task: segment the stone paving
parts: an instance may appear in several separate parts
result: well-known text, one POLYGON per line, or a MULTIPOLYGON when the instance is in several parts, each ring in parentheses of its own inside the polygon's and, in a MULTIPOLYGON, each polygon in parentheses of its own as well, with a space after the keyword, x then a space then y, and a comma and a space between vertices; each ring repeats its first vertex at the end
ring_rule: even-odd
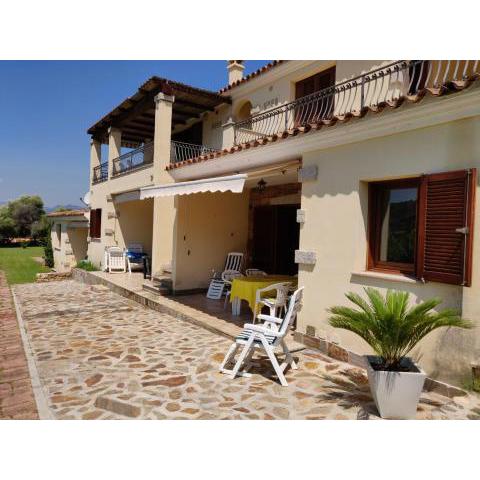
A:
POLYGON ((4 273, 0 270, 0 419, 34 419, 38 418, 31 382, 15 311, 10 290, 7 284, 4 273))
MULTIPOLYGON (((270 366, 262 359, 251 378, 232 379, 216 370, 231 342, 229 339, 192 324, 143 307, 112 292, 103 286, 90 286, 74 281, 62 281, 53 283, 17 285, 15 289, 29 337, 38 371, 52 416, 58 419, 375 419, 378 415, 369 392, 366 376, 363 370, 329 358, 313 350, 306 349, 295 353, 300 369, 287 372, 288 387, 281 387, 274 378, 270 366)), ((431 393, 423 393, 417 418, 480 418, 480 399, 474 395, 450 399, 431 393)))

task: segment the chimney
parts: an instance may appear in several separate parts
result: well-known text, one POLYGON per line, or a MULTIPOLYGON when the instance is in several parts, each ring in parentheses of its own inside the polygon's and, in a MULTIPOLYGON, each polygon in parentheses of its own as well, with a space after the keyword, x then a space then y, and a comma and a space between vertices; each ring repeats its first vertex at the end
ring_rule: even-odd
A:
POLYGON ((243 77, 243 72, 245 68, 243 64, 244 60, 228 60, 227 71, 228 69, 228 82, 230 86, 235 82, 240 81, 243 77))

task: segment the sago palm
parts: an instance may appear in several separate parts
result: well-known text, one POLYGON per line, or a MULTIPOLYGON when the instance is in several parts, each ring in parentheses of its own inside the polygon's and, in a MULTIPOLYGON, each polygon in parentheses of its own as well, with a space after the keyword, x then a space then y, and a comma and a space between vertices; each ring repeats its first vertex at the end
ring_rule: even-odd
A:
POLYGON ((347 293, 346 297, 359 308, 358 309, 341 306, 335 306, 329 309, 329 324, 334 327, 348 330, 357 334, 367 342, 381 359, 382 363, 381 368, 387 370, 398 370, 402 359, 416 346, 421 339, 437 328, 444 327, 472 328, 473 324, 469 321, 462 319, 454 310, 446 309, 436 312, 432 310, 442 302, 436 297, 409 308, 409 292, 388 290, 384 297, 376 288, 364 288, 369 301, 352 292, 347 293))

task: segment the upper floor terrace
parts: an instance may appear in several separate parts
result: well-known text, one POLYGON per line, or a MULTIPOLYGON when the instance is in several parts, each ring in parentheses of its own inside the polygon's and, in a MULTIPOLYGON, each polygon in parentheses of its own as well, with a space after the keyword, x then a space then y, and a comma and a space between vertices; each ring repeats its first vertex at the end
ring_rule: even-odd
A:
POLYGON ((109 161, 102 163, 93 151, 92 172, 92 183, 96 183, 157 164, 162 171, 169 170, 232 153, 320 129, 324 125, 343 123, 355 117, 360 118, 369 112, 379 112, 387 108, 396 108, 405 103, 417 103, 427 94, 438 96, 460 90, 468 86, 479 74, 479 61, 451 60, 401 60, 393 62, 325 61, 309 62, 295 61, 275 63, 249 77, 242 77, 243 66, 240 61, 231 61, 228 66, 230 86, 218 93, 209 92, 155 77, 146 82, 132 98, 128 99, 89 130, 94 142, 109 143, 109 161), (130 150, 122 154, 119 145, 130 150))

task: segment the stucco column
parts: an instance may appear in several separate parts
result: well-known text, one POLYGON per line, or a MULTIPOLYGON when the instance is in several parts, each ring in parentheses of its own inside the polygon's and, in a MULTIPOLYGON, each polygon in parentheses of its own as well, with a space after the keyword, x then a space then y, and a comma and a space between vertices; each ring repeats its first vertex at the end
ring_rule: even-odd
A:
POLYGON ((100 165, 101 161, 101 143, 97 140, 92 138, 90 144, 90 186, 92 185, 93 177, 93 169, 99 165, 100 165))
POLYGON ((234 127, 235 123, 231 117, 222 125, 222 149, 229 148, 231 148, 235 143, 235 132, 234 127))
POLYGON ((114 127, 110 127, 108 131, 109 138, 108 147, 108 165, 109 179, 111 175, 113 167, 113 160, 121 155, 121 141, 122 133, 120 129, 114 127))
MULTIPOLYGON (((174 277, 173 252, 175 229, 175 220, 176 214, 174 197, 160 197, 154 199, 152 255, 152 273, 161 275, 163 269, 167 267, 172 268, 172 277, 174 277)), ((166 169, 170 161, 172 112, 174 97, 160 92, 155 98, 155 118, 153 164, 153 180, 156 185, 174 182, 172 178, 166 169)))

